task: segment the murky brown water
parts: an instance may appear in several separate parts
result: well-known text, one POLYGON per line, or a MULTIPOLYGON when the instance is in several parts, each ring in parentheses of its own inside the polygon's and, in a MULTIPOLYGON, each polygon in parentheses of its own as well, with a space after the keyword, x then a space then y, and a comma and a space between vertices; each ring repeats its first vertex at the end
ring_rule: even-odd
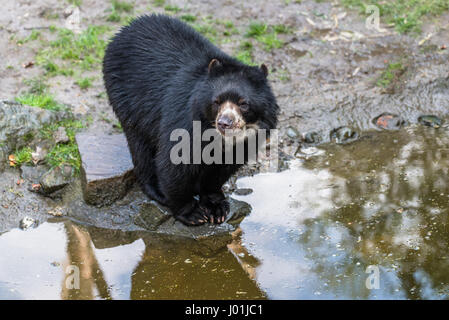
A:
POLYGON ((82 226, 67 220, 48 221, 36 228, 26 231, 15 229, 0 235, 0 298, 32 299, 36 298, 61 299, 97 298, 132 299, 172 298, 176 299, 255 298, 286 299, 422 299, 449 298, 449 179, 449 128, 410 127, 400 131, 366 133, 360 141, 347 145, 325 145, 316 150, 306 150, 310 158, 293 161, 289 170, 279 173, 266 173, 238 180, 239 187, 254 189, 250 195, 235 197, 251 204, 254 211, 242 223, 231 245, 212 257, 202 256, 191 244, 141 232, 126 232, 82 226), (71 264, 80 270, 80 290, 67 289, 67 268, 71 264), (366 272, 368 265, 379 269, 379 289, 367 289, 366 282, 370 274, 366 272))

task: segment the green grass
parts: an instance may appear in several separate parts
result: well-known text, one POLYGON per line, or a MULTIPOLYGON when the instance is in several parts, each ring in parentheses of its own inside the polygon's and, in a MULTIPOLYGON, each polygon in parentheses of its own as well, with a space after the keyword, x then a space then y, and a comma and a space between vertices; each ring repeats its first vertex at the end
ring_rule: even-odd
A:
POLYGON ((341 0, 342 4, 347 7, 358 9, 364 14, 367 5, 375 5, 379 7, 381 22, 390 24, 394 24, 396 30, 401 33, 413 32, 417 33, 421 32, 422 19, 426 15, 430 15, 437 16, 449 9, 449 0, 397 0, 393 1, 375 0, 341 0))
POLYGON ((43 67, 48 75, 52 76, 60 74, 61 75, 70 76, 74 74, 74 69, 91 70, 93 67, 101 65, 102 59, 104 55, 104 51, 106 46, 106 42, 103 38, 104 34, 109 30, 107 26, 90 26, 80 34, 74 34, 71 30, 65 29, 58 29, 56 40, 51 41, 37 54, 36 59, 37 64, 43 67))
POLYGON ((267 51, 272 51, 270 50, 281 48, 284 44, 282 40, 277 37, 277 33, 287 33, 288 29, 283 27, 279 27, 279 25, 274 26, 270 26, 264 23, 255 22, 251 22, 249 26, 245 35, 248 37, 253 38, 264 45, 264 49, 267 51))
POLYGON ((203 18, 201 22, 191 23, 191 25, 194 29, 200 33, 213 43, 218 43, 219 39, 218 37, 219 33, 216 27, 216 21, 210 18, 206 17, 207 18, 203 18))
POLYGON ((59 103, 54 100, 53 96, 45 92, 40 94, 28 93, 23 94, 17 97, 16 100, 18 102, 29 106, 38 107, 44 109, 56 111, 59 111, 63 109, 63 106, 59 103))
POLYGON ((80 87, 80 88, 84 90, 92 86, 92 79, 87 77, 85 78, 79 79, 74 82, 80 87))
POLYGON ((18 39, 17 44, 21 44, 20 45, 28 42, 31 41, 37 40, 40 36, 41 34, 40 32, 36 30, 32 30, 31 34, 27 37, 25 39, 19 40, 18 39))
POLYGON ((64 106, 56 101, 50 93, 49 94, 48 86, 42 78, 36 78, 24 80, 24 83, 29 86, 28 90, 17 97, 16 96, 16 101, 26 105, 37 107, 49 110, 58 111, 64 109, 64 106))
POLYGON ((30 147, 23 147, 15 152, 13 155, 14 155, 14 167, 20 167, 22 164, 31 162, 32 158, 32 154, 31 156, 32 151, 30 147))
POLYGON ((251 42, 249 41, 245 41, 240 44, 240 45, 238 50, 235 55, 236 58, 242 62, 248 65, 255 65, 254 61, 253 60, 253 46, 251 42))
POLYGON ((380 77, 377 81, 376 84, 381 87, 386 88, 388 87, 398 80, 400 76, 404 73, 405 69, 405 67, 400 63, 390 63, 387 67, 382 73, 380 77))
POLYGON ((164 8, 165 11, 170 12, 177 13, 182 10, 180 9, 182 8, 180 8, 176 6, 170 5, 166 5, 164 8))
POLYGON ((293 33, 293 32, 292 28, 285 25, 279 24, 278 25, 274 25, 273 28, 274 31, 279 34, 288 34, 293 33))
POLYGON ((106 20, 110 22, 120 22, 121 20, 121 16, 119 12, 115 11, 112 12, 112 13, 107 16, 106 20))
POLYGON ((30 79, 24 80, 24 83, 30 87, 28 90, 28 94, 29 93, 40 95, 45 93, 48 89, 48 85, 40 78, 33 78, 35 79, 30 79))
POLYGON ((75 173, 78 174, 80 169, 81 162, 78 150, 78 147, 75 140, 75 134, 81 129, 87 127, 87 121, 83 121, 70 119, 67 119, 56 123, 44 126, 40 131, 41 137, 45 139, 51 139, 55 131, 60 127, 64 127, 69 138, 69 143, 58 143, 50 150, 46 157, 46 161, 52 168, 56 167, 60 167, 63 165, 69 165, 73 168, 75 173))
POLYGON ((158 7, 163 7, 165 4, 165 0, 153 0, 153 4, 158 7))
POLYGON ((128 13, 132 12, 134 8, 134 4, 123 1, 113 0, 111 1, 112 7, 111 12, 112 13, 107 16, 106 20, 112 22, 120 22, 122 18, 120 14, 124 12, 128 13))
POLYGON ((126 2, 124 1, 112 0, 111 3, 112 1, 113 10, 115 10, 121 12, 132 12, 133 8, 134 10, 134 5, 131 3, 126 2))
POLYGON ((76 6, 80 7, 82 3, 82 0, 68 0, 68 3, 72 4, 76 6))
POLYGON ((189 14, 185 14, 180 17, 181 19, 182 20, 186 22, 195 22, 197 20, 196 16, 191 15, 189 14))

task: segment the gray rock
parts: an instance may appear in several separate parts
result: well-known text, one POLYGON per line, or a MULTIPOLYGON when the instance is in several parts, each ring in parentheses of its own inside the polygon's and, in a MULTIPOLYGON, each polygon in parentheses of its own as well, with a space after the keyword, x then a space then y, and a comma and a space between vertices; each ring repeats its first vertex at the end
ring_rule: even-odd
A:
POLYGON ((0 172, 4 170, 7 164, 7 160, 8 154, 7 148, 4 144, 3 146, 0 142, 0 172))
POLYGON ((31 183, 39 183, 40 180, 42 176, 46 173, 47 173, 48 169, 46 166, 41 165, 35 166, 31 166, 23 165, 20 167, 21 173, 21 177, 31 183))
POLYGON ((161 224, 168 220, 171 216, 170 212, 166 209, 159 205, 158 205, 153 201, 146 203, 141 203, 140 208, 138 215, 135 216, 134 221, 135 224, 147 230, 155 231, 161 224))
POLYGON ((49 170, 40 178, 39 182, 41 186, 42 190, 45 194, 50 194, 63 188, 70 183, 72 179, 72 175, 71 168, 67 166, 62 167, 64 168, 57 167, 49 170), (71 170, 67 170, 68 167, 71 170))
POLYGON ((287 136, 291 139, 295 140, 296 138, 297 140, 300 135, 297 129, 291 126, 289 126, 286 131, 287 136))
POLYGON ((308 144, 317 144, 321 142, 321 137, 317 132, 311 131, 312 132, 307 132, 304 136, 304 142, 308 144))
POLYGON ((349 127, 340 127, 331 131, 330 136, 330 140, 338 144, 348 144, 358 140, 359 136, 358 132, 349 127))
POLYGON ((136 180, 133 171, 133 165, 125 136, 123 134, 111 135, 103 135, 84 133, 76 135, 76 140, 81 158, 82 163, 81 170, 81 175, 84 199, 88 204, 100 206, 112 204, 115 201, 124 197, 136 180))
POLYGON ((55 143, 65 143, 69 142, 69 138, 64 127, 60 126, 62 127, 58 127, 57 131, 54 132, 53 137, 55 141, 55 143))
POLYGON ((65 188, 61 206, 66 209, 65 215, 83 223, 103 229, 119 229, 124 232, 129 231, 150 232, 155 235, 163 237, 165 241, 171 240, 186 243, 188 240, 199 254, 206 255, 222 249, 232 240, 232 235, 240 223, 251 211, 251 206, 244 202, 229 198, 230 212, 225 223, 219 225, 205 224, 201 226, 186 226, 175 220, 167 209, 148 199, 140 190, 138 186, 134 186, 125 197, 109 206, 100 207, 88 205, 83 199, 81 182, 76 180, 65 188))
POLYGON ((251 194, 254 191, 250 188, 241 188, 237 189, 233 192, 237 195, 243 196, 251 194))
POLYGON ((26 230, 35 225, 35 220, 33 218, 29 217, 24 217, 20 222, 19 226, 22 230, 26 230))
POLYGON ((56 112, 34 107, 27 106, 14 102, 0 100, 0 145, 4 146, 7 153, 13 150, 27 145, 30 136, 34 136, 43 125, 62 120, 62 119, 67 117, 67 112, 56 112))

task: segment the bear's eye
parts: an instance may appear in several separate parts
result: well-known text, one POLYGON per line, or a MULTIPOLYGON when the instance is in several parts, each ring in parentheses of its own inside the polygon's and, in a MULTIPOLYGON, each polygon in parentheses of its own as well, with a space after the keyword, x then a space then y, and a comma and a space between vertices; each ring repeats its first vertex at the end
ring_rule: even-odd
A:
POLYGON ((249 105, 246 101, 243 101, 239 102, 239 107, 241 111, 245 112, 249 110, 249 105))

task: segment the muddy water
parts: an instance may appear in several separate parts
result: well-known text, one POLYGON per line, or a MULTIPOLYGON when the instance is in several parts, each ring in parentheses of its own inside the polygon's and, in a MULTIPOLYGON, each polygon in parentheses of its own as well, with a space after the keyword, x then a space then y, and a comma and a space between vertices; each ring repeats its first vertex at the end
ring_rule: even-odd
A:
POLYGON ((269 173, 238 179, 238 187, 254 189, 250 195, 235 197, 251 204, 254 211, 243 221, 230 246, 211 256, 205 256, 190 244, 181 240, 172 240, 144 232, 128 232, 84 226, 69 220, 54 219, 41 224, 36 228, 25 231, 14 229, 0 235, 0 298, 33 299, 37 298, 60 299, 150 299, 154 298, 197 299, 214 298, 325 299, 330 298, 351 299, 355 298, 370 299, 436 299, 449 297, 449 226, 449 128, 408 127, 400 131, 364 133, 360 141, 347 145, 324 145, 316 149, 304 150, 309 158, 293 160, 288 171, 269 173), (69 279, 79 270, 79 289, 71 289, 69 279), (366 273, 368 266, 374 271, 366 273))

